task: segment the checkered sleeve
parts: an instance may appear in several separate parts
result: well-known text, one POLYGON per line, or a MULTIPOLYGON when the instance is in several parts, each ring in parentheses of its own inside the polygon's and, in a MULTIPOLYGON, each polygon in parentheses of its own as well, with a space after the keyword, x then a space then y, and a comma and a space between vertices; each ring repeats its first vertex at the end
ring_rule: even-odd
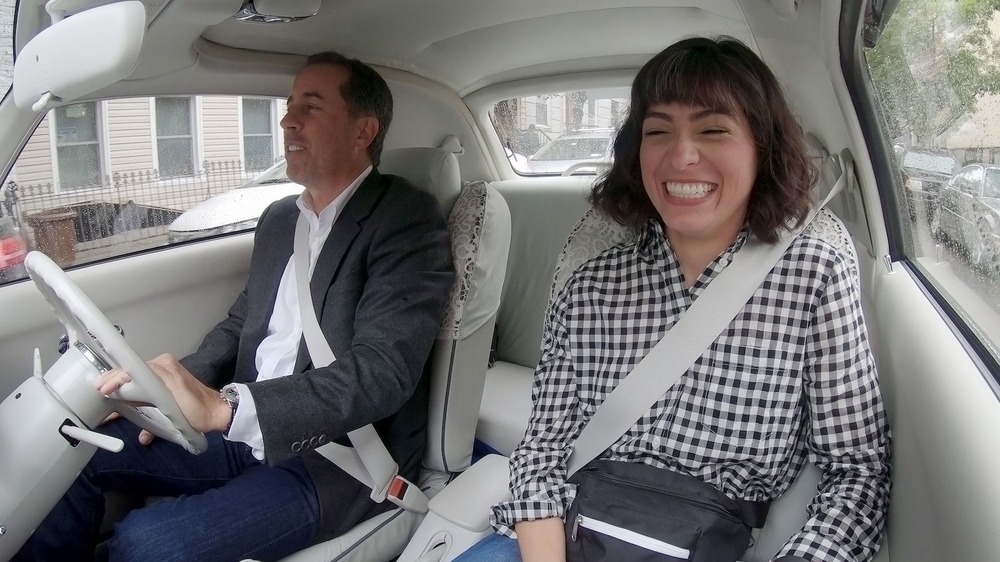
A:
POLYGON ((809 428, 807 447, 809 458, 824 473, 818 491, 809 506, 807 522, 784 546, 775 557, 796 556, 811 560, 838 561, 867 561, 874 557, 886 521, 890 487, 889 445, 890 433, 879 390, 874 361, 870 351, 860 303, 860 294, 846 263, 838 252, 833 252, 827 272, 827 281, 819 285, 813 319, 807 334, 807 360, 803 377, 809 428))
POLYGON ((532 390, 532 410, 525 436, 511 456, 510 467, 512 500, 492 506, 491 523, 497 531, 508 536, 513 536, 514 523, 563 516, 573 497, 573 489, 566 481, 566 462, 572 450, 572 445, 582 428, 582 421, 576 399, 576 373, 571 341, 572 335, 566 324, 567 310, 572 307, 571 295, 578 284, 575 278, 570 281, 550 308, 543 333, 541 358, 535 373, 532 390))

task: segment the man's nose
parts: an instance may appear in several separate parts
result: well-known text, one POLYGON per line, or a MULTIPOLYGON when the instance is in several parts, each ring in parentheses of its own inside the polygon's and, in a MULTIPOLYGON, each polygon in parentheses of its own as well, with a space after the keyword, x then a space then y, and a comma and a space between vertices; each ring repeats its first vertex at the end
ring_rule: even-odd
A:
POLYGON ((298 128, 298 120, 294 117, 293 112, 290 110, 288 110, 279 122, 279 126, 283 129, 293 129, 298 128))

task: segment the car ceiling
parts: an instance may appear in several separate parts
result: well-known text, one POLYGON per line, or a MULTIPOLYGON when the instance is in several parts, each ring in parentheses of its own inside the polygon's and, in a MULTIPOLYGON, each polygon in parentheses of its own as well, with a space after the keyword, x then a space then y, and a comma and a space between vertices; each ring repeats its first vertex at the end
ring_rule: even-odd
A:
MULTIPOLYGON (((278 66, 292 72, 303 56, 331 48, 374 65, 410 72, 438 83, 462 97, 486 86, 529 78, 582 71, 636 68, 671 41, 690 34, 727 34, 754 43, 741 3, 731 0, 712 0, 700 2, 613 0, 323 0, 316 16, 298 22, 266 25, 239 22, 232 17, 243 6, 243 0, 143 0, 150 23, 140 60, 130 80, 154 82, 149 87, 164 91, 161 76, 178 85, 199 75, 198 69, 232 65, 278 66)), ((17 31, 18 48, 49 23, 40 0, 21 0, 17 31)), ((96 5, 108 1, 70 3, 96 5)))

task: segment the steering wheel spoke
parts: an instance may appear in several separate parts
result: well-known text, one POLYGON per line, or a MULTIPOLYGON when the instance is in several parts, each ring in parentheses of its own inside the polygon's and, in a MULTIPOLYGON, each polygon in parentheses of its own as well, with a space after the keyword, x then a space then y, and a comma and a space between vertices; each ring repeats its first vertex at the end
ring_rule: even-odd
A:
POLYGON ((162 438, 180 445, 194 454, 202 453, 208 445, 204 435, 189 424, 167 388, 98 308, 54 262, 42 253, 33 251, 26 256, 24 264, 30 276, 67 331, 71 347, 79 343, 108 367, 122 367, 134 379, 109 398, 117 403, 115 409, 126 418, 162 438), (135 407, 134 403, 147 403, 155 407, 144 406, 135 407))

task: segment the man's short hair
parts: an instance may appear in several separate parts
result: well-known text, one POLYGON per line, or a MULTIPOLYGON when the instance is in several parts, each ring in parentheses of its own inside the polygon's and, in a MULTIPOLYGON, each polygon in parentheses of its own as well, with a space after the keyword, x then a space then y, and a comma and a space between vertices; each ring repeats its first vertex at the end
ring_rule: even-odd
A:
POLYGON ((368 147, 368 153, 372 163, 376 168, 380 163, 380 158, 387 132, 392 120, 393 104, 391 93, 386 82, 374 69, 357 59, 350 59, 333 50, 312 55, 307 58, 305 67, 323 64, 341 67, 349 71, 349 78, 342 86, 340 92, 347 105, 350 117, 369 116, 375 117, 380 127, 376 136, 368 147))

